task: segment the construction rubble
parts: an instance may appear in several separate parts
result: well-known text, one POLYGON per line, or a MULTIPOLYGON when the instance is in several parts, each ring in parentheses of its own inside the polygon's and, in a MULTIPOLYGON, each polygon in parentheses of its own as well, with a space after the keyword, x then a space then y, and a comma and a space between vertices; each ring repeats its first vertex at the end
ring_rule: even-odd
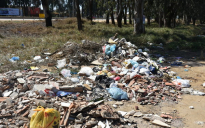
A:
POLYGON ((141 49, 125 39, 118 39, 116 35, 110 38, 106 43, 99 44, 84 40, 79 44, 69 42, 65 44, 64 48, 60 49, 54 53, 45 53, 41 56, 36 56, 34 60, 37 64, 46 57, 49 61, 47 65, 48 68, 41 71, 35 66, 31 66, 31 69, 10 71, 0 74, 0 128, 15 128, 17 127, 28 128, 31 117, 35 112, 34 110, 39 106, 46 108, 55 108, 60 114, 60 120, 59 124, 61 128, 89 128, 93 127, 98 128, 110 128, 139 127, 135 120, 141 120, 146 122, 155 127, 171 127, 171 123, 174 118, 171 114, 163 113, 159 115, 141 112, 137 105, 132 111, 117 111, 114 109, 127 103, 134 102, 140 105, 157 105, 162 102, 170 101, 177 104, 181 99, 183 94, 199 95, 203 96, 205 93, 190 88, 190 81, 176 76, 175 72, 171 71, 171 66, 164 66, 166 61, 164 57, 160 56, 157 61, 152 59, 152 55, 148 53, 150 49, 141 49), (51 72, 49 68, 56 68, 56 72, 51 72), (115 104, 111 105, 108 104, 109 101, 115 101, 115 104))

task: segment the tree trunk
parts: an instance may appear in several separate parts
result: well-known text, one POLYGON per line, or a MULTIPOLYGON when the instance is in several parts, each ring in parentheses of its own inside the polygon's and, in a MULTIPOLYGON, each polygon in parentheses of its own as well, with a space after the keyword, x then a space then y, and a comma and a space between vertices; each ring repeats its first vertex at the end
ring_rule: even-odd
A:
POLYGON ((186 23, 186 25, 189 25, 191 20, 191 17, 189 16, 187 16, 186 23))
POLYGON ((131 9, 132 11, 130 4, 131 3, 128 3, 129 7, 129 24, 132 24, 132 12, 131 9))
POLYGON ((150 16, 147 16, 147 24, 150 25, 150 16))
POLYGON ((92 15, 93 11, 93 0, 89 0, 89 7, 90 11, 89 9, 90 13, 90 16, 89 16, 92 24, 93 18, 93 13, 92 15))
POLYGON ((77 19, 78 25, 78 30, 82 30, 82 24, 80 12, 79 4, 79 0, 76 0, 75 4, 76 3, 77 19))
POLYGON ((176 25, 176 16, 174 16, 173 21, 173 26, 175 29, 176 25))
POLYGON ((166 15, 164 10, 163 15, 163 19, 164 27, 167 27, 166 16, 164 15, 166 15))
MULTIPOLYGON (((84 10, 84 4, 82 4, 82 9, 81 12, 83 18, 84 16, 84 12, 83 14, 84 10)), ((76 7, 77 9, 77 6, 76 7)))
POLYGON ((195 27, 196 19, 196 18, 193 18, 193 24, 195 27))
POLYGON ((126 26, 127 22, 127 5, 125 5, 125 6, 124 19, 124 23, 126 26))
POLYGON ((106 17, 106 24, 109 24, 109 12, 107 12, 106 17))
POLYGON ((116 25, 115 24, 115 20, 114 17, 113 8, 111 8, 111 18, 112 24, 116 25))
POLYGON ((44 13, 45 15, 46 27, 52 26, 52 15, 49 10, 48 1, 46 0, 41 0, 43 7, 44 13))
POLYGON ((143 6, 144 2, 143 0, 135 0, 135 7, 134 16, 135 14, 134 19, 134 34, 142 34, 144 31, 143 16, 143 8, 144 10, 143 6))
POLYGON ((118 13, 117 17, 118 27, 122 28, 120 27, 122 27, 122 15, 123 11, 122 6, 122 0, 117 0, 117 13, 118 13))
POLYGON ((76 4, 75 0, 73 0, 73 17, 77 16, 74 14, 76 14, 75 11, 76 13, 75 4, 76 4))
POLYGON ((159 27, 162 27, 162 15, 160 11, 159 12, 159 22, 158 20, 159 24, 159 27))

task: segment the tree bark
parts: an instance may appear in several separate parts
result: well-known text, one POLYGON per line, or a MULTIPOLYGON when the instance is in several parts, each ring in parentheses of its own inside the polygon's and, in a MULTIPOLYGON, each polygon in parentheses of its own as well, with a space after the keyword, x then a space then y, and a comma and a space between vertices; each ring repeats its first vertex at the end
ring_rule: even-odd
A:
POLYGON ((93 18, 93 13, 92 15, 93 11, 93 0, 89 0, 89 7, 90 11, 89 9, 90 13, 90 16, 89 16, 92 24, 93 18))
POLYGON ((82 30, 82 24, 80 12, 79 4, 79 0, 76 0, 75 4, 76 3, 77 19, 78 25, 78 30, 82 30))
POLYGON ((107 12, 106 17, 106 24, 109 24, 109 12, 107 12))
POLYGON ((118 27, 122 28, 120 27, 122 27, 122 15, 123 11, 122 6, 122 0, 117 0, 117 13, 118 13, 117 17, 118 27))
POLYGON ((45 15, 46 27, 48 27, 52 26, 52 15, 49 10, 48 1, 46 0, 41 0, 43 7, 44 13, 45 15))
POLYGON ((127 22, 127 5, 125 5, 125 6, 124 10, 125 8, 124 15, 124 23, 126 26, 127 22))
POLYGON ((135 14, 134 19, 134 34, 142 34, 144 31, 143 16, 143 7, 144 1, 142 0, 135 0, 135 5, 134 16, 135 14))
POLYGON ((162 27, 162 15, 160 11, 159 12, 159 22, 158 20, 159 24, 159 27, 162 27))
POLYGON ((150 25, 150 16, 147 16, 147 24, 150 25))
POLYGON ((73 0, 73 17, 77 16, 76 15, 76 11, 75 7, 76 3, 75 0, 73 0))
POLYGON ((114 14, 113 11, 113 7, 111 7, 111 18, 112 24, 116 25, 115 24, 114 14))
POLYGON ((193 24, 195 27, 196 22, 196 18, 193 18, 193 24))
POLYGON ((130 4, 130 2, 128 2, 129 12, 129 24, 132 24, 132 12, 131 9, 132 11, 130 4))

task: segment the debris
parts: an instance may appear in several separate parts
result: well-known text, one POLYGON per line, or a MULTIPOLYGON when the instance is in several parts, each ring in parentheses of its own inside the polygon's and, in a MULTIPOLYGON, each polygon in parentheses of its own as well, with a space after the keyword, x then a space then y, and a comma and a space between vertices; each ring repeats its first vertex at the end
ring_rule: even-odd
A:
POLYGON ((194 109, 194 106, 189 106, 190 109, 194 109))
POLYGON ((152 123, 163 127, 169 127, 167 128, 171 127, 171 126, 159 120, 155 120, 153 121, 152 122, 152 123))

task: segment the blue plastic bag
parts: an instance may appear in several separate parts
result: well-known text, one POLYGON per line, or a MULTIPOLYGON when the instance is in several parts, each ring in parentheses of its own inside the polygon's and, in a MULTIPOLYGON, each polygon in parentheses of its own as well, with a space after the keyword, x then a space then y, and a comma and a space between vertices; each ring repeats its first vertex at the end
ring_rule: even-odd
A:
POLYGON ((116 47, 115 43, 114 45, 109 46, 111 45, 107 45, 105 49, 105 53, 106 55, 110 55, 112 51, 113 52, 114 52, 116 48, 116 47))
POLYGON ((113 88, 108 88, 107 90, 109 94, 110 92, 110 96, 111 95, 113 99, 118 100, 128 100, 128 97, 126 92, 121 89, 116 87, 111 87, 113 88))
POLYGON ((55 94, 59 97, 62 97, 72 94, 72 92, 59 91, 55 94))

